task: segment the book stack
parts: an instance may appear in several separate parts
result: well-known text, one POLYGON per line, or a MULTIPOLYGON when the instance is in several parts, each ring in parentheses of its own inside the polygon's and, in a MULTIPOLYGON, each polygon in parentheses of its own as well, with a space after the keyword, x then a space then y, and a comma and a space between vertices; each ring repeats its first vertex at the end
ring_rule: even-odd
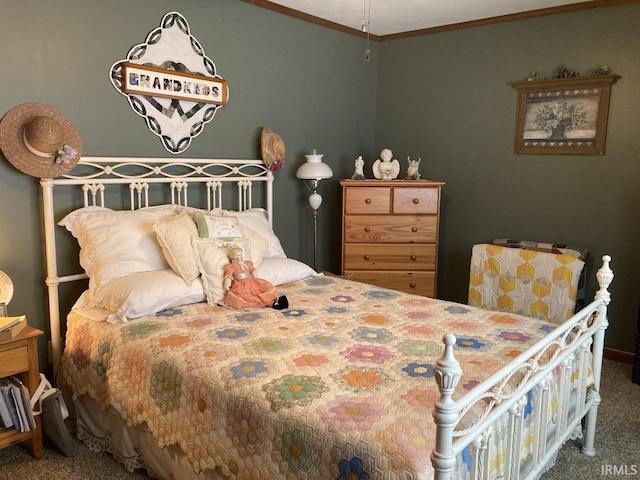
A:
POLYGON ((0 317, 0 342, 11 341, 26 327, 27 323, 25 315, 14 317, 0 317))
MULTIPOLYGON (((0 378, 0 430, 16 429, 21 432, 29 431, 35 427, 35 422, 30 404, 30 396, 27 387, 22 383, 20 379, 14 376, 8 376, 10 377, 0 378)), ((16 338, 24 329, 27 325, 26 316, 23 315, 15 317, 0 316, 0 342, 10 341, 16 338)))
POLYGON ((21 432, 26 432, 35 428, 35 419, 30 404, 30 396, 27 388, 16 376, 12 376, 0 379, 0 422, 1 430, 15 429, 21 432))

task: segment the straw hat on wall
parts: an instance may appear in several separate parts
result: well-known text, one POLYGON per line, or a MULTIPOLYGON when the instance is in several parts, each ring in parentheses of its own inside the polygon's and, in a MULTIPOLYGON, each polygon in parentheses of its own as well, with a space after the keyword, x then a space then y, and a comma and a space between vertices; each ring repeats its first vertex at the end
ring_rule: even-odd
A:
POLYGON ((63 113, 52 107, 41 103, 24 103, 13 108, 7 112, 0 122, 0 149, 9 162, 17 169, 31 176, 42 178, 51 178, 63 175, 72 169, 78 162, 82 154, 82 141, 74 125, 63 113))
POLYGON ((286 150, 284 142, 278 134, 274 133, 268 128, 264 127, 262 131, 261 136, 261 145, 262 157, 265 164, 271 171, 276 171, 282 168, 285 156, 286 150))

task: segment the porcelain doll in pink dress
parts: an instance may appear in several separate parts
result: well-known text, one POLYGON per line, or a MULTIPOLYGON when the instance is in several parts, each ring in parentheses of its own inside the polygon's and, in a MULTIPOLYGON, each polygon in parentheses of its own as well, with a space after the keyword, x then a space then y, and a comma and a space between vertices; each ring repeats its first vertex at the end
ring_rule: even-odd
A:
POLYGON ((230 263, 225 266, 223 285, 225 292, 224 303, 229 306, 236 308, 267 307, 271 307, 277 309, 283 309, 288 307, 288 299, 284 296, 279 296, 275 287, 268 281, 254 276, 255 269, 251 260, 244 260, 243 251, 239 248, 231 248, 229 251, 230 263))

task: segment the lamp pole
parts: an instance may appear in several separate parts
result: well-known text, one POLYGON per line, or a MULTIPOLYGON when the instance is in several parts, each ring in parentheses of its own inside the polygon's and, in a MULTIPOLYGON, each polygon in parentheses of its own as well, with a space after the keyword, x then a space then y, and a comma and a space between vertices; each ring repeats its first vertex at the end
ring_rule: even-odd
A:
POLYGON ((320 181, 319 179, 314 179, 310 181, 310 185, 314 192, 309 196, 309 203, 313 211, 314 235, 314 270, 318 271, 317 270, 318 243, 317 240, 317 224, 318 210, 322 203, 322 199, 321 195, 316 192, 319 187, 320 181))
POLYGON ((318 212, 317 210, 313 210, 314 234, 314 269, 317 273, 317 220, 318 212))
POLYGON ((307 161, 299 167, 296 173, 297 178, 304 180, 305 186, 314 192, 309 197, 309 203, 313 211, 314 233, 314 270, 317 270, 317 249, 317 224, 318 210, 322 203, 322 196, 317 192, 321 180, 331 178, 334 174, 329 166, 322 162, 322 154, 317 154, 314 149, 312 155, 305 155, 307 161))

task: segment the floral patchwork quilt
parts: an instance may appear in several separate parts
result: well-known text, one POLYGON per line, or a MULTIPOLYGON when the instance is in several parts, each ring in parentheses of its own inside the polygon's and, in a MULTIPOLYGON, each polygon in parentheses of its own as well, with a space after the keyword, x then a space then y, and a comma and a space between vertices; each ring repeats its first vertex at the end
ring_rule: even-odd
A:
MULTIPOLYGON (((553 324, 511 314, 490 312, 454 303, 401 293, 329 276, 318 276, 278 287, 279 293, 288 296, 290 307, 284 311, 267 308, 236 310, 199 303, 179 307, 125 323, 114 324, 87 319, 74 312, 70 313, 62 368, 75 396, 89 394, 104 408, 111 406, 131 425, 146 423, 160 447, 178 443, 197 472, 218 466, 233 479, 432 479, 430 456, 436 435, 431 411, 438 394, 433 366, 443 350, 442 335, 453 332, 457 338, 455 354, 464 371, 455 396, 459 397, 548 333, 553 324)), ((464 457, 458 470, 465 470, 464 457)))

